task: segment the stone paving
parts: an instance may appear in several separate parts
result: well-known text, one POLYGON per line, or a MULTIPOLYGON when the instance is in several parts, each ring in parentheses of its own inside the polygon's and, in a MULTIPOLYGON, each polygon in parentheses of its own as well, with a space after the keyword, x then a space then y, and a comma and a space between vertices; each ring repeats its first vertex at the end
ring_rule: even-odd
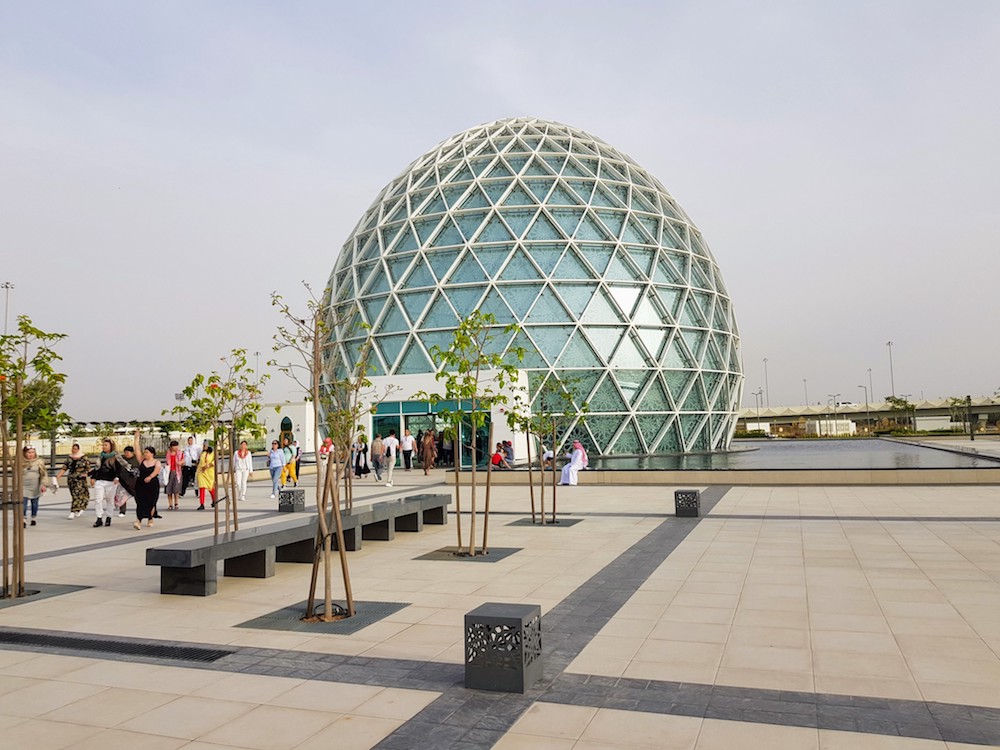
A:
MULTIPOLYGON (((6 750, 60 748, 292 748, 331 745, 346 748, 814 748, 960 748, 1000 744, 1000 487, 743 487, 706 489, 701 520, 672 518, 672 486, 584 487, 560 489, 559 510, 578 523, 536 528, 520 522, 529 507, 526 487, 502 487, 494 492, 489 544, 520 550, 490 565, 416 559, 455 542, 454 523, 366 545, 348 557, 358 600, 406 603, 403 608, 351 635, 265 630, 238 626, 305 598, 309 566, 279 563, 273 579, 220 579, 218 595, 205 599, 159 595, 159 570, 143 565, 146 545, 205 535, 211 516, 188 499, 150 530, 134 531, 128 518, 95 530, 86 516, 68 521, 66 491, 44 500, 39 525, 28 529, 28 579, 54 586, 55 595, 0 610, 0 632, 29 631, 97 640, 87 652, 68 646, 0 646, 0 745, 6 750), (542 606, 546 676, 524 696, 467 691, 462 686, 463 614, 487 600, 532 603, 542 606), (227 655, 206 664, 101 651, 104 640, 219 648, 227 655)), ((357 489, 361 503, 421 491, 445 491, 443 474, 398 473, 392 490, 370 482, 357 489)), ((255 485, 241 511, 243 526, 281 521, 264 485, 255 485)))

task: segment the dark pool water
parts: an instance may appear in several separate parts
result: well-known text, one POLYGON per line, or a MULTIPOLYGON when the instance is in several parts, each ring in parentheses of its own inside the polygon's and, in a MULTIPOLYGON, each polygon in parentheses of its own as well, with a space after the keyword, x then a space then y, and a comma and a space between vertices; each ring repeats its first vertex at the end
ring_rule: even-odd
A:
POLYGON ((731 452, 702 455, 592 458, 591 469, 616 470, 655 469, 670 470, 690 470, 857 469, 929 469, 952 468, 1000 468, 1000 462, 994 459, 959 454, 931 448, 878 439, 838 440, 746 440, 734 441, 731 452))

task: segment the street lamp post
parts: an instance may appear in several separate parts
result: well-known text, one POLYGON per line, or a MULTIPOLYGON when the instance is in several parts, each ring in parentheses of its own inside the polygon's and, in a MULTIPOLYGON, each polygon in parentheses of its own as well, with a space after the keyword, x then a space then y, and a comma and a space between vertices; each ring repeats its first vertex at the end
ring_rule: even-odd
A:
MULTIPOLYGON (((907 415, 907 421, 910 422, 911 428, 916 433, 915 409, 915 407, 913 411, 912 422, 909 413, 907 415)), ((909 404, 909 399, 913 394, 901 394, 901 398, 905 400, 909 404)))
POLYGON ((767 369, 768 358, 764 356, 763 361, 764 368, 765 386, 765 400, 767 408, 769 408, 769 396, 768 373, 768 367, 767 369))
POLYGON ((893 343, 891 340, 886 343, 888 350, 888 352, 890 371, 891 395, 895 398, 894 379, 893 363, 892 354, 892 349, 893 343))
POLYGON ((869 401, 869 391, 867 387, 863 385, 859 385, 858 387, 864 389, 865 394, 866 414, 867 426, 866 431, 870 436, 871 428, 870 414, 869 401))
POLYGON ((5 292, 5 303, 4 326, 4 335, 8 335, 8 321, 9 303, 10 291, 14 289, 15 285, 10 282, 3 282, 0 286, 5 292))
POLYGON ((967 413, 967 418, 969 425, 970 441, 975 441, 975 431, 972 419, 972 414, 971 410, 972 404, 971 399, 971 395, 967 395, 965 400, 967 413))
POLYGON ((869 392, 873 398, 875 394, 872 384, 872 368, 868 367, 867 370, 869 382, 869 392))
POLYGON ((808 406, 809 404, 808 392, 807 385, 807 379, 803 378, 804 393, 805 399, 805 405, 808 406))
POLYGON ((834 434, 836 435, 838 430, 837 425, 837 419, 838 415, 837 408, 837 400, 841 394, 839 392, 835 394, 828 394, 833 404, 834 425, 833 426, 834 434))
POLYGON ((760 424, 760 406, 763 399, 763 391, 759 388, 758 390, 753 392, 755 398, 757 421, 756 429, 759 431, 761 430, 760 424))

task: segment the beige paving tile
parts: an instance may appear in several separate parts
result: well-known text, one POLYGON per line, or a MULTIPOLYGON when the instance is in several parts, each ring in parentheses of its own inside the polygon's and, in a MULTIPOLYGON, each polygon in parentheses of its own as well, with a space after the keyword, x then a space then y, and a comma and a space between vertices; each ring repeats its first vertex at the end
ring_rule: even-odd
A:
POLYGON ((542 703, 535 703, 514 723, 510 730, 511 733, 535 737, 558 738, 574 740, 580 737, 596 714, 598 709, 592 707, 542 703))
POLYGON ((6 750, 61 750, 82 742, 100 732, 100 728, 37 719, 22 722, 5 730, 0 742, 6 750))
POLYGON ((810 635, 808 630, 776 627, 766 627, 733 625, 726 645, 741 646, 761 646, 795 648, 808 648, 810 644, 810 635))
POLYGON ((901 699, 906 700, 922 700, 922 694, 916 683, 911 679, 885 679, 872 677, 814 674, 815 690, 818 692, 845 695, 852 695, 901 699))
POLYGON ((816 649, 813 653, 813 661, 816 673, 820 674, 897 680, 910 678, 910 672, 905 661, 901 655, 888 653, 865 653, 853 651, 825 650, 816 649))
POLYGON ((946 703, 985 706, 995 708, 1000 708, 1000 691, 993 689, 984 689, 982 685, 975 684, 941 683, 925 680, 920 680, 920 692, 924 700, 946 703))
POLYGON ((815 688, 815 681, 812 672, 792 672, 772 670, 747 669, 720 667, 715 680, 716 684, 765 689, 806 691, 811 693, 815 688))
POLYGON ((727 750, 733 748, 768 748, 768 750, 817 750, 819 741, 817 730, 808 728, 779 726, 744 722, 735 722, 705 719, 696 746, 697 750, 727 750))
POLYGON ((1 675, 22 676, 36 678, 56 678, 95 662, 91 659, 59 655, 44 655, 37 655, 33 658, 15 662, 0 670, 1 675))
POLYGON ((339 714, 264 705, 260 705, 231 721, 201 736, 203 741, 256 750, 291 750, 339 718, 339 714))
POLYGON ((187 748, 191 747, 185 739, 159 736, 141 733, 124 731, 116 729, 106 729, 72 745, 70 750, 176 750, 182 747, 187 748))
POLYGON ((940 741, 915 738, 867 734, 861 735, 857 733, 820 729, 819 734, 819 750, 943 750, 947 747, 945 743, 940 741))
MULTIPOLYGON (((27 677, 6 676, 0 680, 0 696, 10 693, 14 693, 30 686, 39 684, 43 684, 44 680, 27 677)), ((1 714, 3 709, 0 709, 1 714)))
POLYGON ((493 746, 495 750, 572 750, 585 746, 573 739, 550 737, 544 737, 536 735, 508 732, 493 746))
POLYGON ((721 667, 732 668, 770 670, 794 672, 807 672, 811 670, 812 659, 809 649, 803 648, 791 648, 760 646, 745 646, 734 645, 726 647, 721 663, 721 667))
POLYGON ((163 736, 191 739, 198 738, 250 711, 252 707, 250 704, 221 700, 184 696, 123 723, 118 727, 126 730, 163 736))
POLYGON ((438 693, 428 691, 393 688, 386 688, 355 708, 351 713, 363 716, 401 720, 407 720, 438 697, 438 693))
MULTIPOLYGON (((80 700, 94 696, 106 690, 102 687, 73 683, 67 683, 55 681, 40 681, 0 696, 0 714, 28 717, 38 717, 80 700)), ((19 680, 24 678, 5 678, 4 683, 8 680, 19 680)))
POLYGON ((339 718, 324 729, 296 747, 305 750, 315 748, 336 748, 336 750, 368 750, 402 725, 403 721, 367 716, 347 715, 339 718))
POLYGON ((108 688, 97 695, 89 696, 53 710, 44 715, 45 719, 109 728, 177 699, 176 694, 146 691, 136 689, 108 688))
POLYGON ((694 748, 703 719, 692 717, 664 715, 606 709, 599 709, 581 735, 581 740, 610 747, 618 746, 659 748, 663 750, 689 750, 694 748))
POLYGON ((269 703, 282 694, 305 683, 302 679, 283 677, 246 674, 231 674, 193 692, 191 696, 215 698, 259 704, 269 703))
POLYGON ((384 688, 374 686, 318 681, 308 681, 279 694, 269 701, 270 705, 284 706, 319 711, 329 711, 342 714, 351 713, 359 706, 382 692, 384 688))
POLYGON ((725 647, 721 644, 658 640, 649 639, 638 650, 633 659, 634 662, 667 662, 671 664, 677 664, 701 666, 714 668, 718 667, 725 647))

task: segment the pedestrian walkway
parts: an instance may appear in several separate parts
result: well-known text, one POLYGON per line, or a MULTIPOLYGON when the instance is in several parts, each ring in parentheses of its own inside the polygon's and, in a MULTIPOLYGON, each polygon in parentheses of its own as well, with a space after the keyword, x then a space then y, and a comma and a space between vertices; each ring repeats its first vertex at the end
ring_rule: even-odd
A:
MULTIPOLYGON (((489 529, 491 545, 519 550, 486 565, 416 559, 455 542, 455 524, 397 536, 393 543, 370 542, 349 557, 356 598, 408 605, 351 635, 256 630, 240 624, 306 598, 309 566, 279 563, 273 579, 230 579, 210 598, 161 596, 157 569, 144 566, 144 549, 154 540, 205 536, 212 515, 187 498, 152 529, 136 532, 124 518, 101 530, 66 518, 67 494, 44 499, 40 523, 27 531, 29 581, 84 588, 0 610, 0 644, 13 631, 66 637, 61 646, 0 645, 0 731, 4 748, 259 748, 530 748, 873 748, 911 750, 1000 744, 1000 487, 739 487, 706 489, 701 519, 674 519, 671 487, 581 487, 559 488, 558 512, 578 523, 544 527, 518 524, 530 510, 527 487, 495 487, 489 529), (464 613, 487 601, 541 604, 546 676, 524 696, 474 692, 462 688, 464 613), (203 662, 133 653, 154 644, 215 649, 217 658, 203 662)), ((359 504, 425 491, 445 492, 444 473, 398 472, 392 489, 368 479, 355 490, 359 504)), ((268 484, 256 483, 241 506, 241 527, 280 521, 268 484)))

